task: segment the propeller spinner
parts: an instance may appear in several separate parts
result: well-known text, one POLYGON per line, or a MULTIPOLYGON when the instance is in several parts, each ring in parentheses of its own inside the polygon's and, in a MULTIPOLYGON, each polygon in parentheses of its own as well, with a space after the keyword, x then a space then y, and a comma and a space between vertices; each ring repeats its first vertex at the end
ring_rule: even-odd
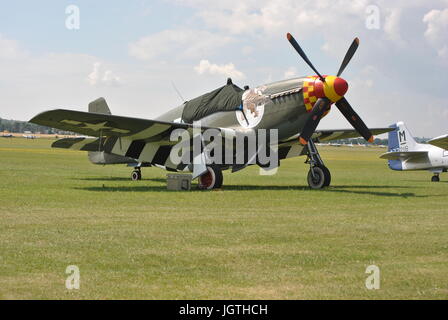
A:
POLYGON ((348 89, 348 83, 343 79, 340 76, 350 61, 359 46, 359 39, 355 38, 347 52, 343 60, 336 76, 322 76, 316 69, 292 35, 288 32, 287 38, 296 51, 317 75, 312 85, 314 94, 318 99, 312 108, 310 116, 303 129, 300 135, 299 140, 302 145, 306 145, 317 127, 324 113, 328 110, 333 102, 344 116, 361 136, 369 142, 373 142, 373 135, 359 116, 353 109, 344 96, 348 89))

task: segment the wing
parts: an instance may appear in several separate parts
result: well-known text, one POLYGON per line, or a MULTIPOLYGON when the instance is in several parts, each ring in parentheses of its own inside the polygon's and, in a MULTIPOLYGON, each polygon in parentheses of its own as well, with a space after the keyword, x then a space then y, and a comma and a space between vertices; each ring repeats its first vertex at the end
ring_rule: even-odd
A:
MULTIPOLYGON (((157 138, 169 137, 171 132, 177 128, 190 129, 193 127, 191 124, 175 123, 155 120, 151 120, 102 114, 59 109, 55 110, 47 111, 39 114, 30 120, 30 122, 67 131, 74 132, 89 136, 124 137, 134 140, 157 138)), ((208 129, 204 126, 203 129, 208 129)))
POLYGON ((426 151, 408 151, 406 152, 391 152, 385 153, 380 156, 380 158, 390 160, 407 160, 424 156, 427 156, 428 152, 426 151))
MULTIPOLYGON (((356 130, 352 129, 340 129, 338 130, 316 130, 312 136, 313 141, 317 142, 320 141, 327 141, 343 139, 362 137, 356 130)), ((394 128, 369 128, 373 135, 377 135, 389 132, 395 130, 394 128)), ((297 140, 300 135, 301 134, 297 134, 284 140, 279 143, 279 145, 297 140)))
POLYGON ((428 141, 428 143, 435 146, 443 149, 448 150, 448 135, 442 135, 444 136, 437 137, 428 141))
MULTIPOLYGON (((279 155, 279 159, 283 159, 293 157, 305 155, 307 154, 307 149, 302 147, 297 141, 299 134, 279 142, 278 149, 279 155)), ((316 130, 312 137, 313 141, 328 141, 342 139, 353 138, 360 137, 360 135, 356 130, 352 129, 343 129, 341 130, 316 130)), ((384 133, 394 130, 394 128, 372 128, 374 129, 369 129, 374 135, 378 135, 384 133)))
MULTIPOLYGON (((103 151, 107 153, 134 159, 140 162, 155 164, 166 167, 167 169, 182 170, 187 165, 171 163, 170 154, 173 147, 180 140, 170 141, 171 133, 176 129, 186 129, 190 135, 195 134, 193 125, 189 124, 132 118, 103 114, 58 109, 44 112, 31 119, 30 122, 59 129, 78 133, 99 138, 84 138, 86 137, 62 139, 53 143, 52 147, 89 151, 103 151)), ((235 134, 235 130, 224 128, 213 128, 200 126, 201 132, 208 129, 213 129, 231 136, 235 134)))
MULTIPOLYGON (((344 129, 342 130, 316 130, 313 136, 313 140, 323 141, 327 141, 352 138, 362 137, 356 130, 352 129, 344 129)), ((373 135, 377 135, 389 132, 395 130, 392 128, 369 128, 373 135)))

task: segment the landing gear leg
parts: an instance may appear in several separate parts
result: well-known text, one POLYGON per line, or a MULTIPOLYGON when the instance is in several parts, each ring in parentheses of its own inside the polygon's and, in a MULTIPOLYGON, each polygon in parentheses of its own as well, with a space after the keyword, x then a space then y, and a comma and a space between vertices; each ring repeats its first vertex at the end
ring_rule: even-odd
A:
POLYGON ((137 181, 142 179, 141 170, 141 168, 139 167, 135 167, 134 171, 131 174, 131 178, 133 181, 137 181))
POLYGON ((439 174, 440 173, 435 173, 433 177, 431 179, 432 182, 438 182, 440 181, 439 174))
POLYGON ((311 139, 307 145, 308 153, 308 157, 305 163, 309 163, 310 167, 307 180, 310 188, 315 189, 319 189, 330 186, 331 180, 331 175, 329 170, 324 164, 314 143, 311 139))

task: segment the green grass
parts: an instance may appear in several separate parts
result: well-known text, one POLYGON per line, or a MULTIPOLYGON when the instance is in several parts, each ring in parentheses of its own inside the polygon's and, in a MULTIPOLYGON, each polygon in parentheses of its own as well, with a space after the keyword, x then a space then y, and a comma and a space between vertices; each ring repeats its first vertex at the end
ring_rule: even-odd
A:
POLYGON ((385 149, 367 148, 341 148, 321 147, 321 154, 333 174, 332 187, 321 191, 308 190, 306 183, 307 165, 303 164, 304 158, 285 160, 276 176, 260 176, 255 166, 237 173, 224 173, 224 189, 216 191, 169 192, 165 190, 165 172, 155 168, 143 169, 143 181, 130 181, 130 169, 123 166, 96 166, 89 163, 85 153, 49 148, 51 140, 0 139, 0 299, 112 299, 116 298, 159 299, 215 299, 227 298, 250 299, 376 299, 429 298, 446 299, 448 295, 448 176, 443 176, 440 183, 429 183, 431 174, 427 172, 392 172, 378 156, 385 149), (79 266, 81 273, 81 289, 69 291, 65 287, 65 268, 72 264, 79 266), (373 263, 381 269, 381 290, 365 289, 365 268, 373 263))

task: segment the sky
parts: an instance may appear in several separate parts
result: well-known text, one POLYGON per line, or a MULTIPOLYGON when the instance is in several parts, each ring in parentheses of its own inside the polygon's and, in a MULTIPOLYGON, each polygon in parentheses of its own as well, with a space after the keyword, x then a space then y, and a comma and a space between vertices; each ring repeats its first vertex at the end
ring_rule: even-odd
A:
MULTIPOLYGON (((28 120, 38 113, 49 109, 62 108, 85 111, 89 102, 103 96, 114 114, 152 119, 183 102, 174 89, 173 83, 184 99, 188 100, 225 84, 227 77, 232 77, 234 84, 254 86, 298 76, 313 75, 313 71, 304 63, 286 40, 286 32, 292 33, 321 74, 335 74, 349 46, 355 37, 360 38, 360 47, 342 76, 350 83, 346 97, 369 127, 384 127, 398 121, 405 121, 414 136, 432 137, 448 133, 448 102, 445 95, 448 71, 448 0, 432 0, 356 1, 236 0, 217 1, 209 0, 131 0, 127 1, 109 0, 49 0, 31 1, 17 0, 0 2, 0 118, 28 120)), ((351 127, 335 107, 332 112, 320 122, 320 130, 351 127)))

